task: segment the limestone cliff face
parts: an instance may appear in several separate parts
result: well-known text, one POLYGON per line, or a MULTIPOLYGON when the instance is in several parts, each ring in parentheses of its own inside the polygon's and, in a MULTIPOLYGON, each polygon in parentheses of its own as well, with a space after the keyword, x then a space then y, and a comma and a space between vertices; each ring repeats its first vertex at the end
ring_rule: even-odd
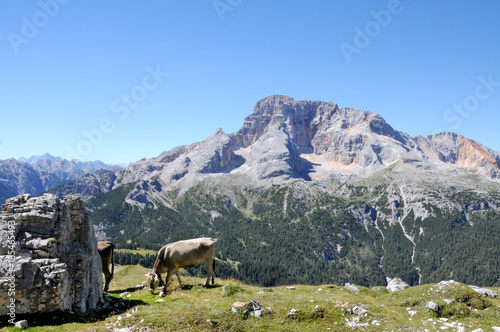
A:
POLYGON ((286 96, 275 95, 263 99, 255 105, 253 113, 247 117, 241 129, 236 133, 232 135, 235 147, 241 147, 245 148, 254 144, 261 136, 274 127, 278 127, 282 131, 286 133, 293 138, 298 149, 303 152, 307 152, 311 150, 311 141, 320 127, 332 117, 338 110, 338 105, 332 102, 312 101, 304 101, 298 102, 291 98, 286 96))
POLYGON ((326 161, 339 168, 356 167, 374 169, 385 167, 397 161, 401 156, 414 148, 415 144, 413 144, 412 139, 407 135, 396 131, 377 114, 364 111, 349 109, 342 109, 329 121, 322 126, 321 129, 313 139, 312 144, 316 155, 323 155, 326 161))
POLYGON ((429 136, 425 139, 419 137, 418 140, 423 149, 431 156, 443 162, 452 164, 461 167, 489 167, 491 166, 500 168, 500 159, 498 154, 484 146, 472 140, 455 133, 448 132, 444 132, 439 134, 429 136))
POLYGON ((288 96, 270 96, 260 101, 255 105, 253 113, 245 119, 243 127, 237 132, 231 135, 233 150, 244 159, 246 168, 253 177, 263 181, 279 177, 286 179, 301 177, 309 166, 307 161, 301 158, 301 154, 313 152, 312 140, 322 125, 332 118, 338 110, 338 105, 332 102, 308 101, 298 102, 288 96))
POLYGON ((83 312, 94 309, 102 300, 102 279, 101 264, 92 224, 80 199, 74 196, 68 196, 61 200, 50 193, 36 198, 27 194, 10 198, 2 207, 0 226, 0 282, 3 286, 0 290, 0 316, 7 314, 11 297, 15 300, 16 314, 52 312, 60 310, 64 311, 83 312), (15 285, 14 295, 10 293, 9 285, 15 285))

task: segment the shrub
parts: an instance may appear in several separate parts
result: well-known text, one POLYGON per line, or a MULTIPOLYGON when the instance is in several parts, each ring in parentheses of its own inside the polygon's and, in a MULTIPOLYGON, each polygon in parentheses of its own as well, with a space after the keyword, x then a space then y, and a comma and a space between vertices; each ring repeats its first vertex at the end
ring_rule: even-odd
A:
POLYGON ((457 302, 453 302, 453 303, 443 306, 441 314, 441 317, 450 317, 455 316, 453 317, 459 318, 467 316, 470 314, 470 310, 466 304, 464 303, 457 302))

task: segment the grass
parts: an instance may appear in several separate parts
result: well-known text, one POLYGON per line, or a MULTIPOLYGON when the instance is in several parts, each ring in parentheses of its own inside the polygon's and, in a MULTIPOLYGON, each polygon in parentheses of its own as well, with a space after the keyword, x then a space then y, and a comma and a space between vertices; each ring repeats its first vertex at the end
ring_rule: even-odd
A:
MULTIPOLYGON (((285 286, 268 288, 246 285, 234 280, 216 279, 216 285, 204 288, 205 279, 183 276, 183 288, 179 290, 176 278, 170 283, 168 296, 158 297, 158 290, 152 292, 148 289, 136 290, 132 288, 145 281, 148 270, 139 266, 115 266, 115 275, 109 291, 112 308, 85 319, 78 317, 67 317, 64 324, 53 322, 49 325, 29 327, 27 331, 108 331, 112 328, 134 327, 138 331, 303 331, 352 331, 347 325, 353 321, 368 326, 359 326, 358 331, 387 331, 399 329, 419 330, 439 328, 445 324, 466 324, 466 331, 481 328, 489 332, 493 326, 500 326, 500 300, 479 298, 467 288, 459 287, 455 289, 437 290, 435 285, 423 285, 396 292, 390 293, 383 287, 365 288, 360 286, 358 294, 335 285, 310 286, 296 284, 292 290, 285 286), (253 300, 258 301, 264 308, 259 319, 244 312, 236 313, 230 312, 234 302, 248 303, 253 300), (424 307, 429 300, 439 303, 440 311, 436 313, 424 307), (366 309, 367 313, 360 316, 352 312, 355 307, 366 309), (294 316, 287 317, 293 308, 297 310, 294 316), (455 299, 453 303, 447 304, 444 300, 455 299), (120 297, 123 292, 128 292, 130 296, 120 297)), ((13 331, 18 329, 9 326, 6 330, 13 331)))

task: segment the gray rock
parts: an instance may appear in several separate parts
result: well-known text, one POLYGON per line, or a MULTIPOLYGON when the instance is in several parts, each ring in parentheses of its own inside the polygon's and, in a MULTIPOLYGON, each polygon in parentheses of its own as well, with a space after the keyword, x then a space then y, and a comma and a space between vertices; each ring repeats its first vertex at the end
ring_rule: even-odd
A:
MULTIPOLYGON (((91 221, 80 199, 74 196, 69 196, 61 200, 50 193, 37 197, 26 195, 17 196, 8 200, 1 215, 0 228, 1 232, 0 247, 0 283, 5 284, 14 282, 15 290, 16 314, 48 312, 57 310, 83 312, 96 308, 99 303, 103 303, 101 265, 91 221), (9 242, 4 237, 13 234, 16 240, 9 247, 9 242)), ((0 315, 6 315, 10 298, 8 288, 1 288, 0 293, 0 315)))
POLYGON ((469 285, 470 289, 471 288, 478 293, 485 297, 499 298, 498 297, 498 293, 489 289, 485 288, 481 288, 477 286, 469 285))
POLYGON ((427 308, 436 312, 440 309, 439 308, 438 304, 432 301, 430 301, 424 306, 427 308))
POLYGON ((294 309, 290 309, 292 310, 287 314, 287 318, 293 318, 299 310, 294 309))
POLYGON ((250 310, 254 311, 258 310, 262 310, 263 307, 262 306, 258 301, 254 300, 252 300, 245 306, 250 310))
POLYGON ((457 286, 461 285, 459 283, 454 281, 455 280, 448 280, 446 281, 442 281, 436 284, 433 288, 436 289, 441 290, 446 289, 451 286, 457 286))
POLYGON ((386 288, 392 292, 397 291, 403 290, 410 287, 408 284, 401 279, 399 278, 394 278, 389 280, 388 279, 388 284, 386 288))
POLYGON ((412 310, 408 310, 407 313, 412 317, 418 313, 417 311, 412 310))
POLYGON ((353 330, 357 330, 359 328, 358 323, 359 325, 359 316, 355 316, 357 317, 352 317, 351 319, 345 318, 345 325, 353 330))
POLYGON ((359 316, 362 315, 367 312, 367 310, 357 306, 352 309, 352 313, 353 313, 359 316))
POLYGON ((359 293, 359 289, 355 286, 349 283, 346 283, 344 286, 347 290, 352 291, 357 293, 358 291, 359 293))
POLYGON ((26 320, 23 320, 16 322, 14 325, 19 328, 24 328, 28 327, 28 321, 26 320))

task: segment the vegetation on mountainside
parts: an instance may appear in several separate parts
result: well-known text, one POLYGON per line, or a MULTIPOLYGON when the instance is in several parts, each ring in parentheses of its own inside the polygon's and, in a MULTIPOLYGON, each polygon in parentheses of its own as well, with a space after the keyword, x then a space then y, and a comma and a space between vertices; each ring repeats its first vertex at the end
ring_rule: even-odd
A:
MULTIPOLYGON (((379 209, 378 216, 373 208, 382 201, 384 187, 343 186, 344 195, 321 194, 300 183, 283 186, 275 186, 265 189, 249 189, 215 190, 199 184, 171 202, 169 207, 159 202, 139 207, 125 203, 125 198, 133 187, 132 183, 111 192, 94 196, 86 204, 92 212, 93 223, 110 225, 106 233, 119 249, 146 249, 155 252, 165 244, 179 240, 204 236, 219 238, 216 245, 217 269, 219 275, 263 286, 298 284, 352 283, 363 286, 386 285, 386 277, 400 277, 411 285, 451 279, 483 286, 500 285, 500 247, 500 213, 490 208, 468 213, 466 219, 454 210, 444 211, 434 206, 427 206, 434 213, 424 220, 415 217, 412 210, 400 223, 395 224, 383 218, 391 212, 386 206, 379 209), (364 217, 354 218, 352 213, 356 209, 364 217)), ((138 264, 151 268, 156 258, 154 254, 140 255, 136 253, 117 252, 116 261, 121 264, 138 264)), ((462 195, 456 194, 457 204, 466 204, 468 197, 477 201, 478 197, 469 192, 462 195)), ((201 275, 204 267, 187 270, 192 275, 201 275)), ((402 214, 405 205, 399 201, 396 206, 402 214)))
MULTIPOLYGON (((135 331, 170 331, 179 330, 202 331, 320 331, 352 331, 355 324, 359 330, 386 331, 401 329, 416 330, 447 328, 463 326, 467 331, 479 328, 489 331, 500 322, 500 299, 482 298, 465 285, 454 283, 452 287, 441 289, 435 285, 422 285, 391 293, 383 287, 366 288, 358 286, 359 292, 351 291, 342 286, 327 284, 315 286, 295 285, 291 287, 282 286, 270 288, 251 286, 232 279, 217 279, 214 286, 207 288, 203 286, 205 279, 182 276, 183 286, 180 290, 174 277, 166 297, 158 297, 158 290, 151 292, 148 288, 136 289, 143 281, 148 270, 139 266, 117 266, 108 297, 108 308, 87 317, 64 314, 41 315, 35 325, 32 317, 28 317, 29 331, 107 331, 111 329, 130 328, 135 331), (248 312, 232 313, 232 307, 237 301, 246 304, 256 300, 263 307, 261 317, 252 316, 253 311, 243 308, 248 312), (435 312, 425 307, 428 301, 435 301, 439 306, 439 310, 435 312), (357 314, 357 307, 363 309, 365 313, 357 314), (289 315, 293 308, 297 311, 293 315, 289 315)), ((19 330, 9 326, 8 331, 19 330)))

